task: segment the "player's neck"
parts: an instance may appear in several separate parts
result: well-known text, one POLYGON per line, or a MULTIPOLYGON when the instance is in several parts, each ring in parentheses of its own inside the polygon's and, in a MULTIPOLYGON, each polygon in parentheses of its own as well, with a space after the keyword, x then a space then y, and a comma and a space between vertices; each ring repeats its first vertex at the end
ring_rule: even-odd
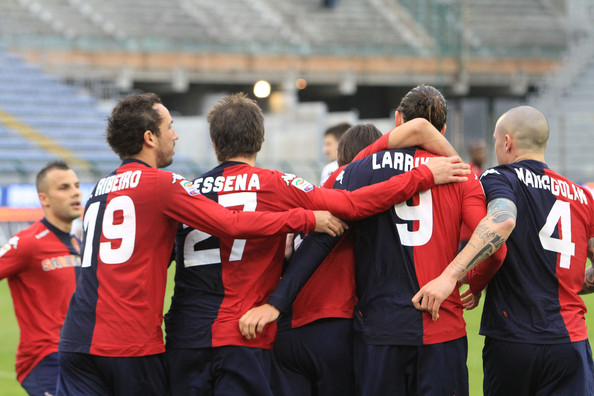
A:
POLYGON ((545 163, 545 161, 544 154, 534 153, 520 153, 522 154, 517 154, 513 162, 517 162, 525 160, 532 160, 539 161, 545 163))
POLYGON ((156 157, 155 155, 151 155, 148 151, 143 149, 137 154, 129 157, 129 158, 138 160, 143 162, 153 168, 157 168, 157 162, 156 157))
POLYGON ((256 156, 246 157, 248 156, 236 156, 226 160, 226 161, 243 162, 248 164, 252 166, 255 166, 256 156))
POLYGON ((45 217, 48 222, 58 229, 66 233, 70 233, 72 229, 72 222, 65 222, 54 216, 48 212, 49 213, 45 213, 45 217))

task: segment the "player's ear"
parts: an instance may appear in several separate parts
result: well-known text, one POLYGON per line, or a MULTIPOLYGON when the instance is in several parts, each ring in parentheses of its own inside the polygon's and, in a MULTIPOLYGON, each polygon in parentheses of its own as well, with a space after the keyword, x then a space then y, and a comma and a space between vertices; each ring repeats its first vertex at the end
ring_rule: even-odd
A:
POLYGON ((38 197, 42 207, 48 207, 49 205, 49 199, 46 193, 42 192, 38 192, 38 197))
POLYGON ((156 146, 156 137, 151 130, 146 130, 143 136, 144 138, 144 143, 150 147, 152 147, 156 146))
POLYGON ((447 126, 445 123, 444 125, 441 131, 440 131, 442 135, 446 135, 445 134, 447 128, 447 126))
POLYGON ((403 124, 403 118, 401 113, 397 110, 395 112, 395 127, 398 127, 403 124))

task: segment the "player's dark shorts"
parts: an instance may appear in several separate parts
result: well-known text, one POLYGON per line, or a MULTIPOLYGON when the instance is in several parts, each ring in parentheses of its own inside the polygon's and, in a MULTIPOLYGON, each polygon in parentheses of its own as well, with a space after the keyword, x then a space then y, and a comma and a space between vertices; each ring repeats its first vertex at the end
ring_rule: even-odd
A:
POLYGON ((60 370, 58 384, 57 395, 64 396, 101 396, 105 395, 122 396, 143 396, 147 395, 162 396, 167 394, 166 360, 163 354, 135 357, 108 357, 77 353, 60 352, 60 370))
POLYGON ((353 340, 353 325, 351 319, 328 318, 319 320, 298 328, 278 332, 274 347, 273 388, 275 395, 290 396, 306 396, 313 395, 336 396, 345 396, 354 395, 353 340))
POLYGON ((247 395, 272 396, 272 391, 270 387, 272 351, 262 349, 237 346, 224 346, 220 347, 197 349, 167 349, 166 355, 168 360, 170 387, 170 396, 230 395, 237 396, 247 395))
POLYGON ((485 396, 500 395, 579 395, 590 396, 594 395, 594 367, 591 350, 588 340, 573 343, 553 344, 531 344, 510 342, 486 337, 483 352, 483 363, 484 373, 483 390, 485 396))
POLYGON ((468 346, 466 337, 442 343, 428 345, 414 346, 372 345, 365 344, 360 334, 356 332, 354 349, 355 365, 355 376, 356 394, 369 396, 386 395, 408 395, 441 396, 445 395, 468 396, 468 372, 466 364, 468 346))
POLYGON ((58 353, 52 353, 42 359, 24 379, 21 385, 26 390, 29 395, 55 395, 56 391, 59 369, 59 357, 58 353))

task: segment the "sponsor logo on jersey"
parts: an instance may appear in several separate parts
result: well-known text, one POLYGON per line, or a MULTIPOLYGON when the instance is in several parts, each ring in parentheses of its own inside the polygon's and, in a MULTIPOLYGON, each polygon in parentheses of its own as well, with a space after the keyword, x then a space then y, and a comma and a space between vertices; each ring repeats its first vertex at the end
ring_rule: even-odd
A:
POLYGON ((340 182, 338 183, 343 184, 343 180, 345 172, 346 171, 342 170, 336 179, 335 182, 340 182))
POLYGON ((488 169, 481 174, 480 179, 481 179, 486 176, 490 174, 500 174, 497 170, 493 169, 488 169))
POLYGON ((81 263, 80 256, 74 255, 67 255, 61 256, 42 260, 41 264, 44 271, 49 271, 63 268, 76 267, 80 267, 81 263))
POLYGON ((281 176, 282 180, 286 183, 287 187, 289 186, 292 180, 296 178, 296 175, 294 174, 290 174, 286 173, 281 176))
POLYGON ((314 189, 313 185, 302 178, 296 178, 292 180, 291 184, 298 189, 299 189, 305 192, 308 192, 314 189))
POLYGON ((175 173, 172 172, 172 183, 170 184, 174 184, 178 181, 186 180, 186 178, 179 174, 175 173))
POLYGON ((18 245, 19 237, 15 236, 15 237, 10 238, 6 244, 0 248, 0 257, 2 257, 2 256, 13 248, 16 250, 18 245))
POLYGON ((37 239, 40 239, 44 237, 49 234, 50 231, 46 229, 46 230, 43 231, 35 235, 36 240, 37 239))
POLYGON ((0 257, 1 257, 11 249, 10 243, 9 245, 8 243, 4 245, 0 248, 0 257))

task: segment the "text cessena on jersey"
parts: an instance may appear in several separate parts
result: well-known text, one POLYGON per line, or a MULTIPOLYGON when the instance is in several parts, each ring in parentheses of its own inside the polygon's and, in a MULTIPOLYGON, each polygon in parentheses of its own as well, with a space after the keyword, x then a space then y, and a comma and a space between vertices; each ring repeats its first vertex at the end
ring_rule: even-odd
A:
POLYGON ((194 188, 198 189, 203 194, 212 192, 251 191, 260 190, 260 182, 258 174, 249 174, 245 174, 213 177, 199 178, 194 181, 194 188))

